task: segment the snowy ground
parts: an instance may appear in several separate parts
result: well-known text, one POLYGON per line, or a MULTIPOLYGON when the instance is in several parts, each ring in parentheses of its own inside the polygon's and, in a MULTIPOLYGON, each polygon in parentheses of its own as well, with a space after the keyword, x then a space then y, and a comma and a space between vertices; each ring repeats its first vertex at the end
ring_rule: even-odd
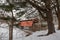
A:
MULTIPOLYGON (((26 33, 23 31, 15 27, 14 26, 13 35, 13 40, 60 40, 60 29, 59 31, 57 30, 56 29, 56 33, 54 33, 48 36, 38 37, 36 36, 41 35, 43 34, 43 35, 47 33, 47 30, 39 31, 38 31, 27 37, 25 37, 26 33)), ((8 37, 9 33, 9 28, 7 27, 0 27, 0 40, 8 40, 9 39, 9 35, 8 37)), ((5 26, 7 24, 3 25, 0 25, 1 26, 5 26)))

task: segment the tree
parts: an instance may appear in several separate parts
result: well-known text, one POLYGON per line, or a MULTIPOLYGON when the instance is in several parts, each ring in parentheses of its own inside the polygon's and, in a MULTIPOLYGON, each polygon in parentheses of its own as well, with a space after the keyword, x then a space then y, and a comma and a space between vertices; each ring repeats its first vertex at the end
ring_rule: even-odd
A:
POLYGON ((8 13, 10 11, 12 13, 11 24, 9 28, 9 40, 12 40, 13 38, 13 24, 14 20, 12 19, 14 19, 13 15, 13 11, 12 11, 14 7, 15 6, 9 3, 9 5, 1 5, 0 7, 4 9, 3 10, 7 11, 8 13))
POLYGON ((54 27, 52 14, 52 10, 50 6, 51 6, 50 3, 51 5, 51 0, 45 0, 46 8, 46 9, 41 8, 40 6, 34 3, 29 0, 25 0, 28 2, 34 7, 37 9, 40 14, 41 14, 41 11, 45 12, 47 17, 47 20, 46 18, 46 17, 45 17, 42 15, 40 15, 44 18, 42 19, 46 19, 47 23, 48 23, 48 34, 47 35, 51 34, 55 32, 55 28, 54 27))
POLYGON ((54 24, 53 23, 53 19, 51 6, 51 0, 45 0, 45 2, 47 10, 47 15, 46 13, 47 18, 48 28, 48 35, 54 33, 55 31, 54 24))
MULTIPOLYGON (((8 4, 9 5, 5 5, 5 4, 0 5, 0 9, 1 7, 4 11, 9 12, 11 12, 12 14, 12 18, 8 18, 8 19, 4 17, 0 17, 0 19, 6 20, 10 20, 11 24, 9 26, 9 40, 13 40, 13 29, 14 23, 16 20, 13 15, 13 9, 14 10, 19 10, 15 5, 15 4, 10 3, 9 0, 7 0, 8 4)), ((21 4, 23 3, 24 5, 21 6, 21 7, 25 6, 24 7, 26 6, 24 3, 26 2, 23 2, 21 4)), ((25 13, 21 12, 23 14, 19 15, 19 17, 25 13)))
POLYGON ((58 30, 60 30, 60 13, 59 4, 58 0, 56 0, 57 6, 56 4, 57 8, 57 12, 56 15, 57 13, 58 23, 58 30))

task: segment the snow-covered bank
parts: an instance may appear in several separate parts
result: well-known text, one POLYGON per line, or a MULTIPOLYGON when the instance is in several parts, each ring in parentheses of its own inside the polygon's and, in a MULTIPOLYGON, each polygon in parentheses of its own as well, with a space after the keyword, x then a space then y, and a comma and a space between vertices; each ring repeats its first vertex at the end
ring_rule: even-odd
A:
POLYGON ((48 36, 36 37, 39 35, 48 33, 46 31, 42 31, 40 32, 36 32, 32 35, 28 37, 25 38, 25 40, 29 40, 33 39, 31 40, 60 40, 60 31, 56 31, 56 33, 54 33, 48 36), (31 39, 30 39, 30 38, 31 38, 31 39))
MULTIPOLYGON (((60 30, 56 30, 56 33, 50 34, 52 35, 46 36, 38 37, 38 35, 42 35, 43 33, 43 35, 47 33, 49 31, 46 30, 34 32, 33 34, 27 37, 25 37, 26 33, 18 28, 14 27, 13 32, 13 40, 60 40, 60 30)), ((1 24, 0 26, 4 26, 5 27, 0 27, 0 40, 8 40, 9 38, 9 28, 5 26, 7 26, 8 25, 3 25, 1 24)))
MULTIPOLYGON (((38 37, 37 36, 42 34, 46 34, 48 32, 46 31, 38 31, 27 37, 25 37, 25 33, 21 30, 20 30, 17 28, 15 28, 13 32, 13 40, 60 40, 60 31, 57 30, 56 33, 54 33, 48 36, 38 37)), ((2 39, 0 40, 8 40, 8 29, 4 29, 0 28, 2 31, 2 32, 0 30, 0 34, 3 33, 4 34, 0 36, 2 36, 2 39)))

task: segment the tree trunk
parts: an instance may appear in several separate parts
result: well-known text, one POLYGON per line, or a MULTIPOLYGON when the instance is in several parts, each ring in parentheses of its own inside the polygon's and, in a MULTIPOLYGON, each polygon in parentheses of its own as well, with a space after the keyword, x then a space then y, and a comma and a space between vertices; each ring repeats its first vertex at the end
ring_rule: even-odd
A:
POLYGON ((58 0, 56 0, 57 6, 57 10, 58 8, 56 15, 57 13, 58 23, 58 30, 60 30, 60 12, 58 0))
POLYGON ((47 17, 48 29, 48 35, 54 33, 55 32, 55 28, 54 27, 52 15, 51 10, 47 12, 47 17))
POLYGON ((53 22, 52 10, 50 6, 51 6, 50 3, 51 5, 51 0, 46 0, 45 3, 46 3, 47 13, 46 11, 47 15, 46 13, 47 18, 48 28, 48 35, 54 33, 55 31, 54 25, 53 22))
POLYGON ((12 12, 12 16, 11 25, 9 28, 9 40, 13 40, 13 11, 10 12, 12 12))
POLYGON ((60 12, 58 12, 58 18, 57 16, 58 20, 58 30, 60 30, 60 12))

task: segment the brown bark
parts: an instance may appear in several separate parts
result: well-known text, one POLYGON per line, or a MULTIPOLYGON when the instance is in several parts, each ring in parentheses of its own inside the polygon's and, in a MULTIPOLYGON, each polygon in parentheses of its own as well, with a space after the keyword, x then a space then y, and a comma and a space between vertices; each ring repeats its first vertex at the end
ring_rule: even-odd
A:
POLYGON ((60 10, 58 13, 58 30, 60 30, 60 10))
POLYGON ((12 40, 13 39, 13 35, 12 37, 13 34, 13 30, 12 32, 13 29, 12 24, 9 28, 9 40, 12 40))
POLYGON ((52 16, 51 11, 48 11, 47 13, 47 17, 48 29, 48 34, 51 34, 55 32, 54 23, 53 25, 53 20, 52 16))
POLYGON ((9 40, 13 40, 13 11, 11 11, 12 13, 12 17, 11 24, 9 28, 9 40))
POLYGON ((46 7, 48 10, 47 11, 47 15, 46 13, 47 18, 48 28, 48 35, 54 33, 55 31, 54 25, 53 22, 52 10, 50 6, 51 6, 50 3, 51 5, 51 0, 46 0, 45 3, 46 3, 46 7))
POLYGON ((57 13, 58 23, 58 30, 60 30, 60 12, 58 0, 56 0, 57 6, 57 10, 58 8, 56 15, 57 13))

